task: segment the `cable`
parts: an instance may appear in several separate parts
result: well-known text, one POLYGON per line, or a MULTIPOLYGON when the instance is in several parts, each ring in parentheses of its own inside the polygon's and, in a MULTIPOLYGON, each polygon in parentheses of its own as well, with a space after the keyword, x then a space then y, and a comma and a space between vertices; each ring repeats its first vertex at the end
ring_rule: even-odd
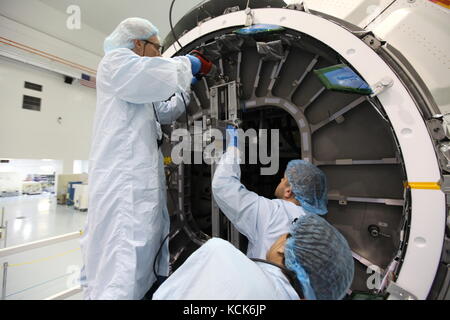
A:
POLYGON ((376 16, 368 23, 364 27, 363 29, 365 29, 373 22, 379 17, 387 10, 397 1, 395 0, 394 0, 387 6, 376 16))
POLYGON ((174 4, 176 0, 173 0, 170 7, 169 14, 169 22, 172 34, 174 38, 175 42, 177 42, 180 47, 181 50, 182 46, 179 41, 175 33, 172 22, 172 12, 174 4))
POLYGON ((188 120, 187 109, 187 105, 183 95, 183 93, 180 93, 181 96, 184 104, 185 106, 185 113, 186 125, 188 133, 190 134, 189 122, 188 120))
MULTIPOLYGON (((181 50, 182 46, 177 37, 174 30, 172 20, 172 12, 174 4, 176 0, 173 0, 170 6, 169 13, 169 22, 172 34, 174 38, 174 40, 180 47, 181 50)), ((165 237, 160 246, 154 260, 153 269, 155 277, 157 277, 156 266, 157 259, 166 240, 169 236, 170 232, 165 237)), ((182 98, 182 99, 185 106, 185 115, 187 131, 190 132, 189 126, 189 122, 187 112, 187 105, 182 92, 180 94, 182 98)))
POLYGON ((161 244, 155 257, 153 265, 153 270, 155 277, 156 278, 157 278, 156 263, 158 259, 158 257, 160 253, 163 246, 163 245, 168 237, 169 237, 170 233, 169 231, 169 234, 166 235, 161 244))
MULTIPOLYGON (((165 242, 168 237, 169 237, 170 233, 170 231, 165 237, 162 242, 158 250, 154 260, 153 266, 153 270, 155 277, 157 277, 156 264, 158 257, 165 242)), ((187 113, 187 105, 182 92, 180 95, 181 95, 185 108, 186 124, 188 132, 190 132, 189 129, 189 125, 187 113)), ((175 0, 171 3, 173 4, 175 1, 175 0)), ((169 190, 169 193, 171 196, 170 192, 169 190)))
MULTIPOLYGON (((169 13, 169 25, 170 23, 171 32, 174 38, 174 41, 177 42, 180 47, 181 50, 182 46, 177 37, 174 30, 172 20, 172 12, 174 4, 176 0, 173 0, 170 6, 169 13)), ((188 132, 190 132, 189 129, 189 124, 187 112, 187 105, 184 98, 183 94, 181 92, 181 96, 183 100, 185 107, 185 112, 186 124, 188 132)))

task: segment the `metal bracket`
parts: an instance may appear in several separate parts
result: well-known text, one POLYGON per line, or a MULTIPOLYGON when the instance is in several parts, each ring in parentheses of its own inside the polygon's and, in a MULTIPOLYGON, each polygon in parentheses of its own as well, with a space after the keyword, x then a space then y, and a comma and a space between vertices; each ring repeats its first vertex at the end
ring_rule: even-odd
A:
POLYGON ((245 26, 251 26, 253 23, 253 13, 251 9, 252 8, 247 7, 245 10, 245 14, 247 15, 246 19, 245 26))
POLYGON ((348 200, 346 196, 340 195, 338 201, 339 205, 346 205, 348 204, 348 200))
MULTIPOLYGON (((447 207, 450 207, 450 175, 447 174, 447 175, 444 174, 441 179, 440 182, 440 184, 442 192, 444 192, 446 197, 446 201, 447 207)), ((447 226, 449 229, 450 231, 450 211, 447 215, 447 226)), ((449 248, 450 250, 450 245, 449 248)))
POLYGON ((400 300, 418 300, 418 298, 414 295, 406 290, 400 287, 397 283, 393 282, 390 282, 388 286, 386 291, 390 294, 394 296, 396 298, 400 300))
POLYGON ((427 120, 426 123, 429 129, 432 136, 435 140, 442 140, 447 137, 442 124, 442 121, 438 119, 430 119, 432 120, 427 120))
POLYGON ((310 13, 310 11, 305 2, 303 1, 299 1, 298 3, 294 3, 287 6, 286 8, 288 9, 300 11, 303 11, 307 13, 310 13))
POLYGON ((229 7, 225 9, 223 13, 224 15, 230 13, 240 11, 240 7, 238 6, 232 6, 234 7, 229 7))
MULTIPOLYGON (((438 145, 438 146, 440 153, 438 153, 439 158, 441 161, 443 171, 444 170, 448 172, 450 172, 450 142, 445 142, 438 145)), ((446 175, 444 175, 443 183, 444 182, 446 188, 445 191, 443 186, 442 190, 447 193, 450 193, 450 176, 446 175)))
POLYGON ((186 30, 183 31, 179 36, 179 38, 181 38, 190 31, 186 29, 186 30))
MULTIPOLYGON (((238 87, 235 81, 218 85, 210 88, 210 112, 211 118, 208 124, 208 120, 207 122, 208 127, 218 129, 224 133, 227 123, 232 123, 237 124, 239 121, 237 117, 238 107, 239 102, 237 93, 238 87)), ((225 219, 213 197, 211 199, 212 205, 211 210, 212 232, 212 237, 220 237, 221 233, 222 220, 225 219)), ((240 232, 234 227, 232 223, 226 220, 226 230, 227 240, 231 242, 236 248, 240 248, 240 232)), ((211 177, 214 175, 217 165, 214 160, 211 163, 211 177)), ((217 144, 221 145, 224 141, 216 141, 217 144)))
POLYGON ((450 118, 448 117, 450 114, 450 113, 447 113, 443 114, 436 114, 432 116, 433 120, 438 120, 440 123, 446 137, 450 139, 450 118))
POLYGON ((208 17, 202 20, 198 21, 197 26, 199 26, 205 22, 212 19, 212 17, 208 17))
POLYGON ((374 85, 373 84, 372 89, 373 93, 371 95, 372 98, 379 95, 379 94, 383 92, 387 89, 393 86, 393 81, 391 78, 387 77, 385 77, 374 85))
MULTIPOLYGON (((450 263, 450 238, 446 237, 445 236, 443 249, 444 253, 443 256, 443 260, 442 260, 445 264, 449 265, 450 263)), ((450 220, 447 217, 447 226, 449 227, 450 220)))
POLYGON ((370 34, 365 36, 362 39, 367 45, 376 51, 377 50, 381 47, 382 43, 380 40, 379 40, 374 36, 370 34))

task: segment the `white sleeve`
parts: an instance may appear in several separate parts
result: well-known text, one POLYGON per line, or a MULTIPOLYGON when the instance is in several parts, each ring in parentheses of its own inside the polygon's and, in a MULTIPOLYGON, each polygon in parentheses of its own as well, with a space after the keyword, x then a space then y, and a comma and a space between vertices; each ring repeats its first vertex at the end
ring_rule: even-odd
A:
POLYGON ((150 103, 169 99, 174 93, 178 92, 187 91, 190 87, 192 78, 191 63, 187 57, 164 58, 162 57, 141 57, 130 50, 124 48, 111 51, 104 59, 105 60, 102 65, 104 74, 103 78, 106 83, 102 84, 106 88, 114 92, 121 99, 131 103, 140 104, 150 103))
POLYGON ((278 293, 271 280, 259 266, 248 258, 230 243, 224 240, 216 238, 212 238, 192 254, 188 258, 157 290, 153 295, 152 300, 265 300, 286 299, 278 293))
POLYGON ((250 241, 254 241, 257 234, 257 229, 261 230, 263 226, 269 223, 272 215, 276 211, 277 206, 273 201, 248 190, 240 181, 239 150, 234 147, 229 147, 227 151, 221 158, 214 175, 212 183, 212 190, 216 203, 222 211, 238 230, 247 237, 250 241))
POLYGON ((181 116, 185 111, 185 102, 187 107, 190 102, 190 97, 188 93, 184 92, 185 93, 176 93, 170 100, 163 102, 155 103, 155 107, 157 114, 159 122, 164 125, 166 124, 170 124, 181 116))

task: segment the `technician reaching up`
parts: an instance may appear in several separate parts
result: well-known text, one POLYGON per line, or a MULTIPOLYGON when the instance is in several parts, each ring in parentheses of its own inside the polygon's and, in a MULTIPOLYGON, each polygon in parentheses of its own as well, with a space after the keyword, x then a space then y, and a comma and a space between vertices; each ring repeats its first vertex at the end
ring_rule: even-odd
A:
MULTIPOLYGON (((229 126, 227 132, 229 144, 226 152, 220 160, 212 181, 212 190, 214 198, 219 207, 240 233, 246 236, 249 242, 247 253, 248 258, 269 259, 268 253, 274 244, 281 243, 281 247, 284 258, 284 245, 287 239, 285 235, 289 233, 292 222, 297 219, 301 219, 306 215, 323 215, 327 213, 327 186, 325 174, 314 165, 303 160, 293 160, 288 163, 284 176, 275 191, 276 200, 270 200, 248 190, 240 183, 240 162, 236 127, 229 126)), ((306 266, 302 265, 302 261, 297 261, 296 265, 287 266, 298 275, 303 286, 310 282, 309 275, 313 273, 316 279, 316 272, 322 267, 311 264, 306 266)), ((353 279, 353 262, 350 250, 347 250, 348 272, 353 279)), ((303 288, 305 293, 310 293, 306 298, 315 299, 314 291, 307 287, 303 288)), ((344 239, 344 242, 334 244, 339 246, 343 243, 349 248, 344 239)), ((314 237, 320 237, 320 234, 314 234, 314 237)), ((314 238, 309 242, 314 244, 314 238)), ((317 254, 321 254, 319 248, 317 254)), ((310 251, 314 250, 311 246, 310 251)))
POLYGON ((168 242, 164 241, 169 231, 169 218, 166 205, 165 184, 162 155, 159 149, 162 139, 161 124, 169 124, 182 115, 189 100, 190 85, 194 76, 201 71, 206 74, 212 65, 206 65, 203 60, 191 55, 172 58, 161 58, 161 47, 157 28, 147 20, 139 18, 129 18, 120 23, 104 43, 105 55, 99 65, 97 76, 97 103, 90 157, 89 184, 89 213, 81 244, 84 263, 81 278, 85 299, 141 299, 156 280, 152 265, 156 258, 159 276, 167 276, 169 263, 168 242), (155 256, 162 245, 161 255, 155 256))

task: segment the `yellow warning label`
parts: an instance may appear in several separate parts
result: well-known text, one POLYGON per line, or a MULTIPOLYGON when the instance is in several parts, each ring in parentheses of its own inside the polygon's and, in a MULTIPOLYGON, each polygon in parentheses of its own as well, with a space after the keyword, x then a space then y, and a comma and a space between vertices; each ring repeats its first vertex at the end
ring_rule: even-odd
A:
POLYGON ((406 182, 405 185, 405 187, 412 189, 417 189, 436 190, 440 190, 441 188, 440 183, 432 182, 406 182))
POLYGON ((432 2, 441 6, 445 8, 450 9, 450 0, 429 0, 432 2))

